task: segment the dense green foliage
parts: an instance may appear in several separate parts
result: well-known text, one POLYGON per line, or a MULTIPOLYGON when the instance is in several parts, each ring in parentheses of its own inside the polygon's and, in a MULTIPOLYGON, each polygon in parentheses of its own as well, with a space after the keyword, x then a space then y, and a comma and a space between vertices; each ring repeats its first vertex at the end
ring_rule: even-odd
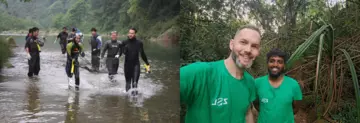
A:
POLYGON ((30 27, 38 25, 38 24, 33 21, 31 21, 19 18, 12 16, 11 16, 8 14, 4 12, 0 12, 0 19, 1 17, 0 26, 0 31, 9 30, 21 30, 30 28, 30 27))
POLYGON ((307 119, 311 122, 319 118, 330 117, 335 120, 343 122, 348 122, 355 121, 356 113, 344 110, 350 107, 356 108, 354 101, 355 97, 354 82, 350 74, 350 68, 343 56, 344 54, 338 49, 345 49, 349 54, 352 59, 354 68, 359 76, 360 70, 360 58, 358 52, 360 39, 359 22, 360 3, 355 2, 351 0, 344 0, 335 4, 331 0, 321 1, 297 0, 274 0, 266 2, 262 0, 225 1, 219 0, 206 1, 202 0, 183 0, 181 3, 181 9, 179 23, 181 30, 180 43, 181 49, 180 58, 183 65, 197 61, 212 61, 226 58, 229 54, 229 42, 238 28, 242 25, 250 23, 255 24, 262 28, 263 32, 262 37, 261 55, 256 59, 252 68, 248 71, 256 77, 267 74, 266 53, 273 48, 279 48, 291 55, 297 50, 300 54, 296 55, 296 59, 288 69, 287 74, 298 80, 303 87, 304 98, 307 103, 302 106, 304 111, 309 114, 307 119), (316 31, 329 24, 332 25, 333 32, 327 31, 316 31), (319 47, 319 41, 322 34, 324 34, 322 45, 319 47), (307 46, 303 45, 304 41, 310 41, 307 46), (317 77, 317 73, 321 73, 321 77, 317 77), (305 51, 301 53, 299 52, 306 47, 305 51), (349 103, 353 105, 344 105, 349 103), (319 110, 310 110, 315 108, 319 110), (314 68, 318 65, 318 69, 314 68))
POLYGON ((179 0, 167 1, 169 0, 118 0, 114 1, 106 0, 31 0, 26 2, 18 1, 7 1, 8 8, 4 5, 1 9, 13 16, 20 18, 32 20, 40 24, 40 27, 45 28, 55 28, 59 30, 64 26, 71 27, 76 27, 86 33, 90 33, 90 28, 95 27, 101 32, 106 32, 116 30, 124 33, 131 27, 136 27, 139 31, 139 35, 146 37, 156 37, 174 26, 175 26, 177 17, 179 13, 180 4, 179 0))
POLYGON ((0 59, 0 71, 1 69, 7 61, 11 54, 11 50, 8 44, 5 40, 6 39, 0 38, 0 54, 1 52, 0 59))

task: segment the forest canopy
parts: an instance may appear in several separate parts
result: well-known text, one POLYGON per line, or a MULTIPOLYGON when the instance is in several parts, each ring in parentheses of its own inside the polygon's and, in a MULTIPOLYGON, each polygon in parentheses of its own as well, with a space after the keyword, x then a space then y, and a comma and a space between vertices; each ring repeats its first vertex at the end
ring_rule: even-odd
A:
POLYGON ((174 0, 170 1, 166 0, 118 0, 114 1, 110 0, 0 0, 1 5, 0 9, 1 11, 0 18, 6 19, 0 23, 0 31, 24 29, 35 26, 39 26, 40 28, 61 30, 61 28, 65 26, 70 27, 75 27, 88 34, 93 26, 101 32, 106 32, 114 30, 122 32, 127 32, 128 28, 133 27, 137 28, 139 31, 139 35, 147 37, 155 37, 172 28, 176 28, 175 25, 180 9, 180 4, 179 0, 174 0), (19 22, 15 24, 8 24, 12 22, 19 22))

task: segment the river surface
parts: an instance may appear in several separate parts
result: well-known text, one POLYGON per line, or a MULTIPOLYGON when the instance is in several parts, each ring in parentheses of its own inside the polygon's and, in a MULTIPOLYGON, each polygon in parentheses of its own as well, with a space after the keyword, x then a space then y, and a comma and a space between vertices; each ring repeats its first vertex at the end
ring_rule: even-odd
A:
MULTIPOLYGON (((0 123, 20 123, 35 122, 58 123, 131 123, 149 122, 154 123, 175 123, 180 122, 179 77, 179 47, 163 47, 154 43, 144 43, 144 48, 150 63, 152 72, 148 74, 142 72, 140 76, 139 85, 139 95, 135 97, 123 92, 125 89, 125 79, 123 73, 123 55, 121 58, 118 73, 115 78, 117 82, 113 83, 108 80, 107 73, 93 73, 80 67, 80 91, 75 91, 68 88, 67 77, 65 73, 65 65, 66 57, 61 54, 59 43, 53 43, 56 36, 49 36, 42 50, 40 61, 41 70, 38 77, 32 78, 27 77, 28 68, 24 46, 24 36, 12 36, 16 41, 18 47, 14 48, 13 51, 15 56, 10 58, 10 62, 14 65, 14 68, 4 68, 0 74, 0 123)), ((90 56, 88 41, 89 37, 85 37, 84 43, 86 51, 85 59, 79 58, 80 66, 89 66, 90 56)), ((101 70, 106 71, 105 65, 102 65, 101 70)), ((144 63, 140 57, 141 64, 144 63)), ((3 35, 2 37, 9 37, 3 35)))

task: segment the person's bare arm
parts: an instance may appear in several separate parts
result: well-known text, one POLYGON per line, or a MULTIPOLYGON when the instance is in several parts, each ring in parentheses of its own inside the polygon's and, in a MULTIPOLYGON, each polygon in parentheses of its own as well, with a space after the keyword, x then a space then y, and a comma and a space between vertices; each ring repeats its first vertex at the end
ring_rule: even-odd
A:
POLYGON ((294 94, 292 106, 293 106, 293 110, 294 114, 296 114, 300 108, 302 97, 302 92, 299 84, 296 84, 294 87, 293 92, 294 94))
POLYGON ((299 111, 301 102, 300 100, 294 100, 292 104, 293 108, 294 115, 299 111))
POLYGON ((260 104, 259 99, 256 99, 253 103, 255 109, 259 112, 260 110, 259 106, 260 104))
POLYGON ((253 114, 252 109, 252 105, 250 105, 247 112, 246 117, 246 123, 255 123, 254 115, 253 114))

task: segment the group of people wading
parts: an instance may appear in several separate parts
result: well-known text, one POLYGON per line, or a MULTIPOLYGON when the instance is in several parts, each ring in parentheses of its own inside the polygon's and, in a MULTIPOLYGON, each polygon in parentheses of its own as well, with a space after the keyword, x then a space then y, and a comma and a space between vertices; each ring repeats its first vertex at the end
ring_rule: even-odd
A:
MULTIPOLYGON (((91 30, 92 35, 89 42, 91 49, 91 60, 92 70, 95 72, 99 72, 100 65, 100 61, 104 59, 105 60, 109 78, 112 82, 114 79, 114 75, 116 75, 118 70, 119 64, 119 59, 123 53, 125 56, 124 67, 124 71, 126 82, 126 86, 125 91, 128 92, 132 88, 137 88, 139 78, 140 74, 140 68, 139 53, 145 64, 146 72, 150 72, 150 66, 146 55, 144 50, 142 41, 138 40, 136 37, 137 30, 134 28, 130 28, 128 34, 128 39, 122 41, 118 40, 118 34, 115 30, 111 32, 111 40, 106 41, 103 46, 101 36, 97 34, 97 30, 93 27, 91 30), (107 51, 106 60, 104 58, 107 51)), ((78 56, 85 57, 84 49, 82 40, 83 36, 77 28, 72 28, 72 32, 69 34, 67 33, 67 29, 68 28, 64 27, 62 32, 59 33, 54 43, 59 39, 59 43, 61 48, 61 52, 67 57, 65 70, 68 77, 68 81, 69 87, 75 87, 76 91, 79 89, 80 81, 78 56), (75 76, 75 86, 73 80, 73 76, 75 76)), ((46 40, 46 38, 38 38, 39 32, 39 28, 35 27, 30 29, 26 38, 26 42, 25 47, 27 54, 27 56, 29 67, 28 77, 38 76, 40 71, 40 57, 41 47, 43 47, 46 40)), ((133 91, 132 94, 137 96, 138 92, 137 91, 133 91)))

